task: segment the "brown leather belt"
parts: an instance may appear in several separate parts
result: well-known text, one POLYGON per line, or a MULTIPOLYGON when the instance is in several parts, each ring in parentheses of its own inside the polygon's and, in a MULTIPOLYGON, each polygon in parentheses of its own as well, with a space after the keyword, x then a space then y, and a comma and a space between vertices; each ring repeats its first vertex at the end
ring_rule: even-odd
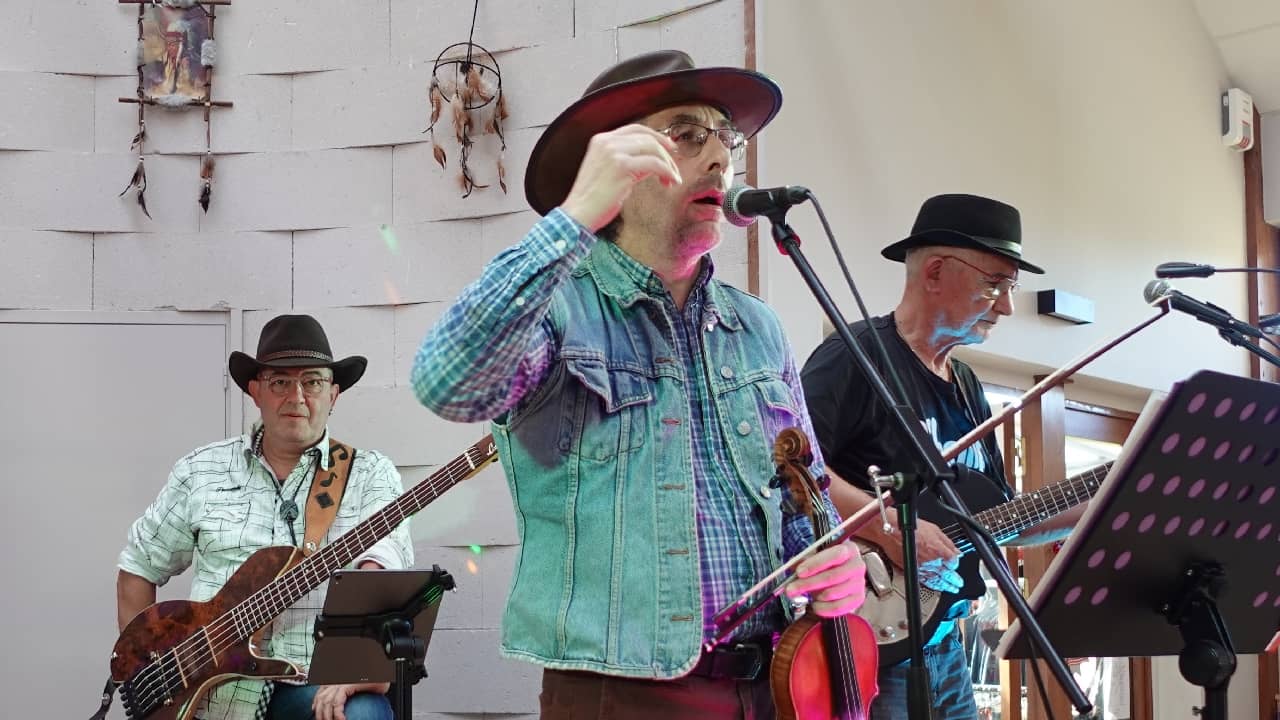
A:
POLYGON ((767 674, 772 654, 772 645, 771 638, 739 641, 719 646, 710 651, 704 651, 690 674, 713 679, 727 679, 748 681, 759 679, 767 674))

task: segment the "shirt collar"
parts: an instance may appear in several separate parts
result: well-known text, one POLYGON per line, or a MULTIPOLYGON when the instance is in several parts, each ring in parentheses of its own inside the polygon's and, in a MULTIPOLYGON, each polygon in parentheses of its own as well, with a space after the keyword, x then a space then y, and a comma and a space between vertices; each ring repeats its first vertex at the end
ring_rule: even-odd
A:
MULTIPOLYGON (((254 422, 248 434, 244 435, 244 449, 246 460, 256 457, 261 458, 261 434, 264 426, 260 419, 254 422)), ((327 424, 319 441, 304 451, 303 457, 314 456, 318 454, 320 469, 329 470, 330 459, 329 454, 326 450, 329 445, 329 430, 327 424)))
MULTIPOLYGON (((667 293, 660 277, 650 268, 627 254, 613 242, 602 240, 594 244, 586 261, 580 265, 577 274, 591 273, 602 293, 615 299, 625 308, 646 297, 654 298, 665 297, 667 293)), ((714 262, 709 255, 703 257, 700 270, 690 295, 695 298, 699 292, 705 293, 705 313, 718 323, 731 330, 741 329, 741 323, 723 287, 717 282, 713 282, 714 262)))

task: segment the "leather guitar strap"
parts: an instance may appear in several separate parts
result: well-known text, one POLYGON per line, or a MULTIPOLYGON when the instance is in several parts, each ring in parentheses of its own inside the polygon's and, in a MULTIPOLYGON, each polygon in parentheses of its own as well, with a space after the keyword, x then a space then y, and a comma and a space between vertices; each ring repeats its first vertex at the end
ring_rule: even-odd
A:
POLYGON ((309 556, 318 550, 325 536, 336 517, 356 454, 355 449, 330 437, 328 470, 317 468, 306 504, 303 548, 303 555, 309 556))

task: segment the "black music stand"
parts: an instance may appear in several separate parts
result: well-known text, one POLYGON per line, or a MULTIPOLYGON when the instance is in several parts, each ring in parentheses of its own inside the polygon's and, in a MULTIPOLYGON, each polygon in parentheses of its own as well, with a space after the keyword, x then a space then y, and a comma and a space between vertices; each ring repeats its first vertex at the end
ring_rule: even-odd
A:
POLYGON ((316 619, 314 634, 317 641, 308 674, 308 682, 315 685, 394 681, 391 697, 396 720, 410 720, 412 716, 412 686, 427 675, 423 662, 444 591, 455 588, 454 579, 437 565, 431 570, 340 570, 332 575, 322 613, 316 619))
MULTIPOLYGON (((1226 720, 1227 686, 1236 666, 1236 653, 1262 653, 1280 630, 1280 419, 1280 385, 1202 370, 1174 387, 1157 412, 1144 414, 1103 486, 1030 599, 1037 618, 1064 656, 1145 656, 1178 655, 1181 675, 1205 691, 1204 718, 1226 720)), ((1012 624, 996 651, 1003 658, 1028 658, 1027 641, 1018 623, 1012 624)))

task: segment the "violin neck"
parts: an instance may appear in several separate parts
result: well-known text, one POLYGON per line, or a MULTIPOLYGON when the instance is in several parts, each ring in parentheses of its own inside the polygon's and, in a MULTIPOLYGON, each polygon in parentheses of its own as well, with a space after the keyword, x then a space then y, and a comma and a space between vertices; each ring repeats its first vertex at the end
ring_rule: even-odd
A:
MULTIPOLYGON (((833 703, 837 718, 855 718, 863 705, 855 667, 855 655, 851 636, 845 617, 823 618, 821 622, 833 703)), ((816 538, 827 535, 832 527, 824 496, 815 488, 811 488, 810 495, 812 511, 810 515, 816 538)), ((833 540, 827 542, 826 547, 833 547, 837 542, 833 540)))

